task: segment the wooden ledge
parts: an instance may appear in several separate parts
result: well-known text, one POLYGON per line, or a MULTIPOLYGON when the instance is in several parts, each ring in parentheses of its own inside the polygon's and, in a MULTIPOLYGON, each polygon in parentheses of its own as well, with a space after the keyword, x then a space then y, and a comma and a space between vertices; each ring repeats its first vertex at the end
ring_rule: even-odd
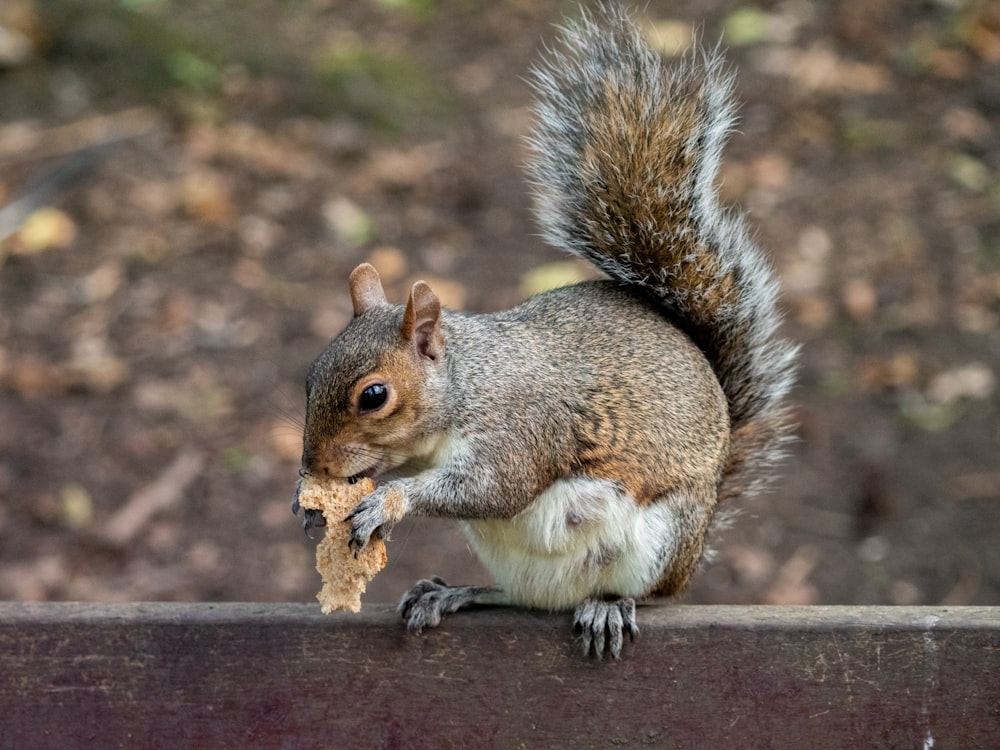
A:
POLYGON ((389 607, 369 607, 361 614, 320 615, 316 605, 131 603, 127 604, 0 603, 0 748, 133 747, 515 747, 840 748, 851 747, 982 748, 994 746, 1000 736, 1000 607, 728 607, 655 604, 639 607, 640 637, 616 663, 582 659, 569 630, 570 616, 497 609, 471 611, 450 617, 441 628, 413 638, 389 607))

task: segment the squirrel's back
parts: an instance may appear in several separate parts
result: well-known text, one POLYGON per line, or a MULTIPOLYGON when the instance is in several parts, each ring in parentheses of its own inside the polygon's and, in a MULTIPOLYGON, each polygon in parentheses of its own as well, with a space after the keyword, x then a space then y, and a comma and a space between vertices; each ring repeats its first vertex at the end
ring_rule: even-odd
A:
POLYGON ((510 310, 487 315, 446 314, 444 331, 452 352, 451 380, 477 384, 464 397, 463 408, 476 414, 475 425, 466 424, 466 432, 517 435, 504 462, 531 461, 523 447, 536 433, 546 444, 547 467, 536 467, 539 491, 563 476, 580 472, 621 482, 628 487, 634 500, 642 506, 690 483, 715 486, 730 442, 726 400, 705 356, 680 329, 665 322, 642 289, 625 289, 611 281, 593 281, 556 289, 532 298, 510 310))
POLYGON ((781 319, 776 309, 777 282, 767 261, 750 236, 742 216, 720 206, 715 182, 724 141, 734 122, 733 81, 718 54, 696 50, 671 65, 650 48, 627 13, 616 5, 601 3, 596 18, 586 13, 562 29, 561 42, 534 71, 536 128, 530 139, 532 156, 527 167, 535 193, 535 211, 547 241, 588 260, 620 283, 645 288, 661 302, 667 315, 703 349, 727 397, 732 433, 730 456, 719 491, 720 499, 752 490, 767 476, 764 470, 780 453, 790 427, 783 400, 793 381, 795 348, 774 335, 781 319))

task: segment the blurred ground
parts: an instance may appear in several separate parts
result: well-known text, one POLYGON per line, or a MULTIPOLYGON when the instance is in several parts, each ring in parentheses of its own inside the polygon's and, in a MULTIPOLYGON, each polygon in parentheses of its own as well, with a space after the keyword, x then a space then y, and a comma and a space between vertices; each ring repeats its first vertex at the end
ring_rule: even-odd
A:
MULTIPOLYGON (((0 207, 16 199, 51 169, 91 170, 0 246, 0 598, 311 601, 319 585, 309 542, 288 510, 297 469, 305 368, 349 315, 346 275, 362 259, 376 263, 397 301, 415 277, 428 278, 450 306, 489 311, 516 303, 533 285, 532 269, 563 259, 536 238, 520 169, 530 117, 523 75, 569 3, 520 0, 510 3, 131 0, 3 0, 0 17, 0 207), (115 138, 126 139, 113 150, 82 151, 115 138)), ((783 280, 789 334, 803 343, 802 383, 795 394, 802 436, 773 493, 747 501, 715 541, 717 552, 687 598, 695 602, 1000 604, 1000 15, 997 2, 868 0, 762 2, 758 5, 651 1, 644 13, 667 46, 697 30, 710 43, 722 36, 739 73, 742 121, 725 156, 723 196, 747 209, 783 280)), ((413 578, 432 573, 466 583, 486 580, 452 525, 422 518, 399 526, 369 600, 395 600, 413 578)))

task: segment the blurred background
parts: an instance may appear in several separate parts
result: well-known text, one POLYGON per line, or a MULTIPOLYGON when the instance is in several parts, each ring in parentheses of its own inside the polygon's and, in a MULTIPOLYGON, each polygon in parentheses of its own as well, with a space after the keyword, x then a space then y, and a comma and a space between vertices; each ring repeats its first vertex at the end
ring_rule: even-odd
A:
MULTIPOLYGON (((18 600, 204 600, 311 601, 319 587, 311 542, 289 510, 298 465, 305 370, 350 314, 346 275, 360 261, 374 262, 398 302, 415 278, 428 279, 450 307, 484 312, 512 305, 536 290, 590 273, 539 241, 520 167, 531 117, 525 76, 539 49, 574 3, 541 0, 213 0, 2 0, 0 10, 0 598, 18 600)), ((801 437, 772 492, 743 502, 714 540, 715 551, 685 601, 721 603, 1000 604, 1000 5, 994 0, 786 0, 749 3, 643 1, 642 17, 664 54, 677 54, 696 35, 710 45, 721 39, 738 71, 742 121, 726 152, 721 190, 726 202, 742 206, 782 277, 788 334, 803 344, 801 382, 794 395, 801 437)), ((452 582, 488 582, 453 523, 411 518, 394 530, 387 569, 371 584, 367 601, 394 601, 415 578, 436 572, 452 582)))

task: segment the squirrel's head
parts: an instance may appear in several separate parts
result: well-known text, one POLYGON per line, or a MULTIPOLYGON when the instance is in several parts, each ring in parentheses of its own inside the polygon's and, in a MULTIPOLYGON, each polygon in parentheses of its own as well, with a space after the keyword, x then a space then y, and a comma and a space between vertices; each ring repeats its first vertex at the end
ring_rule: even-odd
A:
POLYGON ((425 282, 419 281, 412 286, 406 306, 388 304, 375 267, 362 263, 349 276, 354 318, 313 363, 306 380, 307 410, 303 442, 302 469, 306 473, 342 477, 375 476, 426 452, 437 431, 445 371, 445 340, 441 325, 442 308, 436 295, 425 282))

